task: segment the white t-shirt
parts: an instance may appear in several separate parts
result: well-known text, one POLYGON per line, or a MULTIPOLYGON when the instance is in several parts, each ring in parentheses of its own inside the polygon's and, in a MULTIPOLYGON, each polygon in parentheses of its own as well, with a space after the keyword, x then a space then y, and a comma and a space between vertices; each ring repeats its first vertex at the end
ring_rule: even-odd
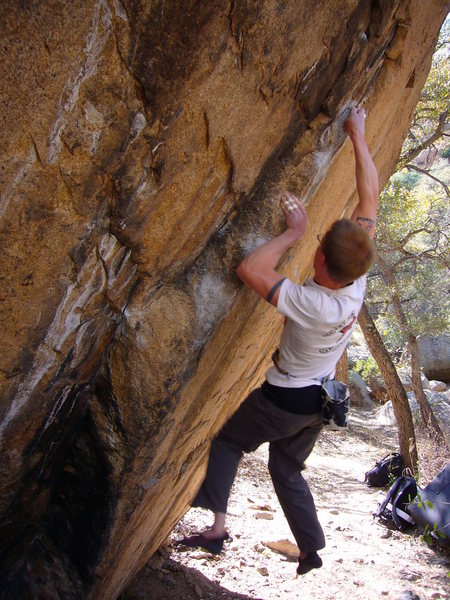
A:
POLYGON ((363 302, 366 284, 366 275, 349 285, 334 291, 308 279, 303 285, 298 285, 287 279, 281 284, 277 307, 278 312, 287 317, 279 347, 279 367, 290 375, 281 374, 274 365, 266 372, 266 379, 270 384, 283 387, 298 388, 316 384, 324 377, 334 376, 336 364, 343 353, 347 343, 356 324, 358 314, 363 302))

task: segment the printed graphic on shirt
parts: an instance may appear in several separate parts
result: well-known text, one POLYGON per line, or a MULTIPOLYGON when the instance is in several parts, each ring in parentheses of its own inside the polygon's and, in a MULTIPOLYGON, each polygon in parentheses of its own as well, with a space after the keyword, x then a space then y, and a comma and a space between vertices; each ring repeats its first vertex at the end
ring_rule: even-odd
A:
POLYGON ((345 344, 351 332, 356 321, 356 315, 354 311, 352 311, 347 319, 325 333, 323 337, 330 337, 338 332, 342 334, 342 335, 338 342, 332 346, 326 347, 319 349, 320 354, 326 354, 332 352, 336 349, 343 344, 345 344))
POLYGON ((351 330, 356 320, 356 314, 355 316, 353 312, 353 317, 350 323, 341 329, 340 332, 344 335, 350 330, 351 330))
POLYGON ((349 316, 346 320, 340 323, 330 330, 323 334, 323 337, 328 337, 333 335, 339 331, 344 335, 348 330, 352 328, 353 325, 356 320, 356 315, 354 311, 352 311, 349 316))

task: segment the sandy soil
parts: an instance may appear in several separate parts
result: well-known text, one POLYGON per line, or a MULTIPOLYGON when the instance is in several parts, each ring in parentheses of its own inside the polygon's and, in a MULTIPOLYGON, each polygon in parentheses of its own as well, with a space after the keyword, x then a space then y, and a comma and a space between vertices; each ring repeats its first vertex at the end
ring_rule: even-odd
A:
MULTIPOLYGON (((426 546, 416 531, 402 533, 387 529, 372 518, 381 492, 364 484, 364 474, 380 458, 396 448, 396 435, 392 428, 377 426, 372 413, 352 412, 348 432, 324 432, 308 462, 308 467, 304 473, 311 487, 327 540, 327 547, 321 553, 324 566, 301 577, 296 577, 296 559, 297 549, 274 492, 267 469, 268 447, 264 444, 254 453, 243 458, 230 498, 227 526, 232 538, 220 556, 213 556, 199 549, 179 550, 172 547, 163 548, 146 566, 122 596, 121 600, 172 600, 227 599, 290 600, 295 598, 325 600, 357 599, 432 600, 450 597, 450 563, 448 552, 426 546), (287 552, 283 554, 269 547, 284 540, 287 552), (294 548, 294 557, 288 557, 294 548)), ((211 514, 201 509, 190 509, 170 537, 174 540, 197 531, 210 524, 211 514)))

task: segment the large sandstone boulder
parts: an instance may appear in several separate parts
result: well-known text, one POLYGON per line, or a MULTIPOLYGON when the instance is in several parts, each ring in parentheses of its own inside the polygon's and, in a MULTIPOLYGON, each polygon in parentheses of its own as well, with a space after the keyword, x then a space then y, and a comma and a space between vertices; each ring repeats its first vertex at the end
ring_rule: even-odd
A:
POLYGON ((445 0, 343 0, 333 3, 324 0, 176 2, 172 0, 45 0, 30 2, 11 0, 0 6, 1 198, 1 316, 2 338, 0 428, 0 561, 3 598, 115 598, 184 514, 203 474, 209 439, 263 374, 282 324, 276 312, 240 284, 233 271, 244 254, 282 229, 279 194, 287 188, 301 196, 309 216, 309 231, 280 267, 301 282, 310 269, 316 238, 336 218, 350 213, 356 201, 351 145, 341 129, 348 107, 364 102, 368 112, 367 137, 383 185, 392 171, 430 65, 432 53, 446 10, 445 0))
POLYGON ((447 390, 447 385, 443 382, 435 380, 433 380, 429 382, 431 391, 440 393, 442 392, 446 392, 447 390))
MULTIPOLYGON (((450 440, 450 402, 448 396, 444 393, 433 392, 429 390, 425 390, 426 397, 441 428, 443 434, 448 444, 450 440)), ((376 411, 376 421, 380 424, 395 425, 396 421, 391 400, 390 400, 376 411)), ((413 392, 408 392, 408 399, 409 403, 415 425, 424 427, 421 417, 419 406, 413 392)))
POLYGON ((373 408, 374 404, 364 381, 360 374, 354 371, 349 371, 349 380, 348 385, 350 393, 350 402, 351 406, 360 408, 369 409, 373 408))
POLYGON ((445 382, 450 383, 450 335, 443 334, 437 337, 427 336, 419 336, 418 339, 420 363, 428 379, 435 380, 439 380, 445 382))

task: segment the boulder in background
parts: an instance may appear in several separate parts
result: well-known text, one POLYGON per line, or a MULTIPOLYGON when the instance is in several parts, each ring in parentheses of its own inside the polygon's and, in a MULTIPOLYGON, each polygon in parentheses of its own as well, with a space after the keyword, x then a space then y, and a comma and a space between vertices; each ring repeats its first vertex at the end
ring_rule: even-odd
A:
POLYGON ((438 380, 446 383, 450 383, 450 334, 442 334, 438 337, 424 336, 419 336, 417 339, 419 347, 419 356, 421 367, 429 380, 438 380))

